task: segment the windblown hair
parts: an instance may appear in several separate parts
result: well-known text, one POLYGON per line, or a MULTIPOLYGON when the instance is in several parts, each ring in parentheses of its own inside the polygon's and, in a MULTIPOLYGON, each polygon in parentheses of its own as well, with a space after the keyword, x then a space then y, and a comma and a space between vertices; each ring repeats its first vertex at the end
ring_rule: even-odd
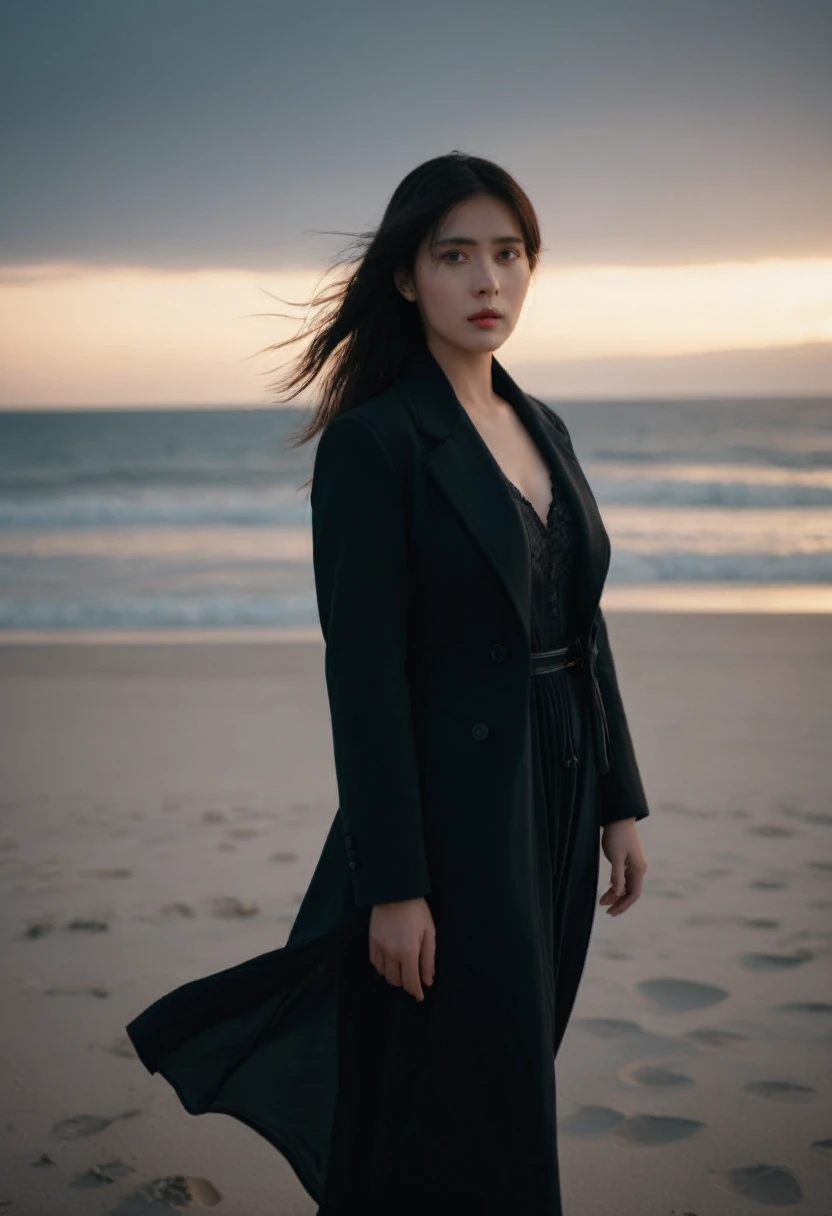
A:
POLYGON ((289 446, 296 447, 311 440, 336 415, 383 391, 396 378, 409 354, 425 344, 424 329, 416 304, 405 299, 394 283, 394 271, 404 266, 412 275, 417 254, 425 238, 433 242, 448 212, 462 201, 481 193, 492 195, 510 206, 517 219, 532 272, 540 256, 541 238, 537 216, 527 194, 507 171, 490 161, 455 150, 417 165, 397 186, 376 229, 355 235, 347 253, 333 262, 328 273, 344 264, 353 268, 330 287, 314 295, 312 300, 290 306, 316 310, 307 325, 295 336, 263 348, 272 351, 312 336, 306 348, 282 378, 272 385, 282 401, 292 400, 317 380, 319 401, 309 422, 291 437, 289 446))

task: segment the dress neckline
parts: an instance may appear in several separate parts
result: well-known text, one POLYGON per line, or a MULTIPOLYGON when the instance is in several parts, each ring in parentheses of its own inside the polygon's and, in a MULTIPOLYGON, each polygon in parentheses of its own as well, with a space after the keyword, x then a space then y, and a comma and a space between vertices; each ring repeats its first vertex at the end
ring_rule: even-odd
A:
MULTIPOLYGON (((551 467, 549 465, 549 478, 551 489, 551 495, 546 522, 542 519, 533 503, 527 498, 507 475, 468 411, 463 409, 463 413, 484 451, 508 486, 523 502, 529 506, 539 527, 547 536, 551 535, 556 506, 556 499, 554 479, 551 467)), ((516 411, 516 404, 504 396, 502 399, 516 411)))
POLYGON ((555 506, 555 495, 554 482, 551 471, 549 471, 549 479, 551 490, 551 497, 545 522, 541 517, 533 503, 526 497, 515 483, 509 478, 500 465, 496 462, 502 477, 512 491, 528 506, 541 529, 548 534, 551 531, 555 506))

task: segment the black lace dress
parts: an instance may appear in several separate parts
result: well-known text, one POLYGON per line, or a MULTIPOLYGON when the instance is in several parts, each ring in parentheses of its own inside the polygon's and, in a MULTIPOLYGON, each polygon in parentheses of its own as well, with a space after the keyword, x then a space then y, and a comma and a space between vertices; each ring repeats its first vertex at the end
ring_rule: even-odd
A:
MULTIPOLYGON (((595 770, 590 758, 591 741, 587 683, 576 667, 531 676, 530 728, 536 796, 540 898, 544 933, 551 931, 552 982, 551 995, 553 1046, 556 1053, 575 1000, 586 957, 594 914, 599 854, 599 829, 588 809, 594 803, 586 784, 595 780, 595 770)), ((577 569, 577 534, 570 510, 550 472, 552 493, 546 524, 512 480, 501 474, 524 520, 529 546, 532 577, 531 614, 531 645, 533 652, 564 647, 573 637, 570 588, 577 569)))

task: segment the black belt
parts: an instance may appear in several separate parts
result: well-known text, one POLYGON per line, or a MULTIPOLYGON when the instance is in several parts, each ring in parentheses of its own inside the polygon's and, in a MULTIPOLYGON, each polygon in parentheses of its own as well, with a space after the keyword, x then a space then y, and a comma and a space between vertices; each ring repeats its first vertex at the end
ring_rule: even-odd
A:
POLYGON ((582 665, 584 661, 583 647, 580 639, 576 638, 567 645, 556 649, 534 652, 530 656, 530 671, 532 675, 544 674, 557 671, 569 667, 582 665))
MULTIPOLYGON (((539 675, 558 671, 562 669, 583 665, 583 647, 580 639, 576 638, 566 646, 555 649, 530 653, 530 670, 532 675, 539 675)), ((555 686, 556 694, 560 703, 562 732, 561 737, 561 762, 567 767, 578 766, 579 759, 576 753, 572 736, 570 710, 561 681, 556 681, 555 686)))
MULTIPOLYGON (((601 776, 610 772, 610 742, 609 729, 596 664, 598 649, 596 639, 600 624, 597 613, 584 646, 581 638, 576 638, 566 646, 554 650, 533 652, 530 656, 530 670, 533 675, 543 674, 574 666, 584 669, 589 679, 592 690, 592 720, 596 766, 601 776)), ((563 762, 571 766, 576 760, 567 721, 563 744, 563 762)), ((562 681, 554 681, 555 688, 565 710, 562 681)))

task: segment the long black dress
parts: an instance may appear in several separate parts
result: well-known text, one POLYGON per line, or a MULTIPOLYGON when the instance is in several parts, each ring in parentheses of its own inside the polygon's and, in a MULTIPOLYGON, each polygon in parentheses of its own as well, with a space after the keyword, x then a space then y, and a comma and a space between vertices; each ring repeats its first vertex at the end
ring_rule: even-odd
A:
MULTIPOLYGON (((477 972, 465 915, 437 923, 436 979, 421 1002, 386 981, 369 962, 366 916, 336 934, 323 928, 344 918, 314 878, 285 947, 186 985, 163 997, 126 1027, 144 1064, 167 1078, 190 1113, 223 1112, 250 1125, 283 1152, 323 1216, 506 1216, 561 1216, 554 1063, 583 972, 595 908, 599 857, 587 682, 572 668, 531 676, 530 741, 535 798, 518 850, 531 889, 516 896, 533 904, 536 929, 521 956, 502 951, 502 968, 477 972)), ((555 484, 546 525, 520 491, 502 475, 524 521, 533 580, 531 635, 533 651, 563 646, 572 637, 569 584, 580 562, 568 507, 555 484)), ((324 850, 342 848, 333 827, 324 850)))

